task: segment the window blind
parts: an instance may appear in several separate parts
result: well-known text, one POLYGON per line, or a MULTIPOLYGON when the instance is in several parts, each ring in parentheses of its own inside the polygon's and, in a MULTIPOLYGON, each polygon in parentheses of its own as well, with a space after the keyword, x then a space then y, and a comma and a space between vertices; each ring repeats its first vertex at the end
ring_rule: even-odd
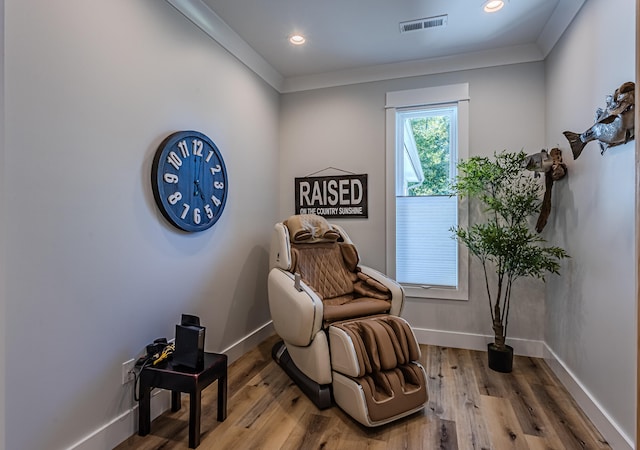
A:
POLYGON ((454 287, 458 286, 457 261, 457 241, 452 238, 451 228, 457 224, 457 196, 418 196, 414 197, 396 197, 396 279, 402 283, 454 287))

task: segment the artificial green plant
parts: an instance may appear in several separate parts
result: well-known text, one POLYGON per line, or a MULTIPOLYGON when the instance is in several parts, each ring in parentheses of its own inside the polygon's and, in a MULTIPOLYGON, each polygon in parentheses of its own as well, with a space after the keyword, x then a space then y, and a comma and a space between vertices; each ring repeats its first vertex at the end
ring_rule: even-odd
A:
POLYGON ((479 261, 483 269, 495 340, 494 345, 497 350, 505 350, 513 283, 520 277, 532 277, 544 280, 547 272, 559 274, 560 260, 569 256, 561 247, 546 246, 546 240, 539 234, 532 231, 531 218, 540 211, 543 186, 524 166, 525 152, 512 153, 504 151, 495 154, 493 159, 478 156, 469 158, 458 163, 458 174, 452 186, 452 193, 478 201, 483 211, 482 220, 467 227, 452 227, 455 238, 462 242, 479 261), (498 282, 491 283, 489 274, 494 269, 498 282))

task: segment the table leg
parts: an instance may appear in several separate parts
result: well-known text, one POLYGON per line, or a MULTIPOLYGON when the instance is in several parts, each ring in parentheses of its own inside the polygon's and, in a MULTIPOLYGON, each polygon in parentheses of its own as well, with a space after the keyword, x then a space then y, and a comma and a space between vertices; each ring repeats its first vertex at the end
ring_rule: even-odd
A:
POLYGON ((190 402, 189 425, 189 448, 196 448, 200 443, 200 430, 201 408, 201 390, 197 390, 190 393, 190 402))
POLYGON ((171 391, 171 411, 174 412, 179 411, 181 408, 181 393, 178 391, 171 391))
POLYGON ((139 418, 139 427, 138 434, 141 436, 145 436, 149 434, 151 422, 150 415, 151 388, 144 386, 141 382, 139 390, 140 394, 139 401, 139 408, 138 412, 139 418))
POLYGON ((227 380, 226 367, 223 375, 219 377, 218 382, 218 406, 217 417, 219 422, 225 421, 227 413, 227 380))

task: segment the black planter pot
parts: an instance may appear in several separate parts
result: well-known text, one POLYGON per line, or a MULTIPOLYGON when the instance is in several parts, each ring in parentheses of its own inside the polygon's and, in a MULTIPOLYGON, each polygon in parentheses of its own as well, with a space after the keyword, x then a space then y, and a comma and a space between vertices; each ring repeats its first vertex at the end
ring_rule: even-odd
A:
POLYGON ((495 347, 494 343, 488 343, 488 364, 491 369, 495 371, 505 373, 509 373, 512 371, 513 363, 513 349, 510 345, 506 345, 506 349, 500 350, 496 347, 495 347))

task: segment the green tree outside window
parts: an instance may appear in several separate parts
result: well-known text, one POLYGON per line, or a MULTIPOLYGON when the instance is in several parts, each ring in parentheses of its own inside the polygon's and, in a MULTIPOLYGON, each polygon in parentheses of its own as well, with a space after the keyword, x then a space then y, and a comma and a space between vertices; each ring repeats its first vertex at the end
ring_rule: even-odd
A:
POLYGON ((449 195, 450 177, 450 118, 446 116, 429 116, 409 120, 424 173, 424 181, 419 184, 415 184, 409 187, 409 196, 449 195))

